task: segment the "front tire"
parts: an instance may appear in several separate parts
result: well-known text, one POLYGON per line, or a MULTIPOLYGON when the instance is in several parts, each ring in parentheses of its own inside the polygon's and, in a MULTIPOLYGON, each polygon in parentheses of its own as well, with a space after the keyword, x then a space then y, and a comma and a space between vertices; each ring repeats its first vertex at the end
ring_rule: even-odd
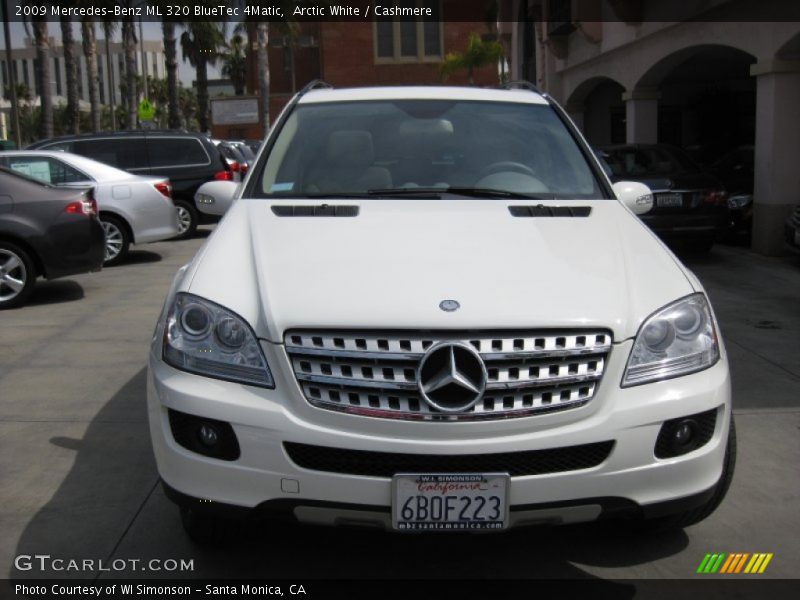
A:
POLYGON ((35 284, 36 276, 35 266, 32 259, 27 252, 18 246, 9 242, 0 242, 0 309, 20 307, 30 295, 35 284))
POLYGON ((127 256, 131 241, 131 237, 126 226, 119 218, 109 215, 100 214, 100 218, 105 234, 105 253, 104 266, 112 266, 119 263, 127 256))
POLYGON ((180 513, 183 529, 191 540, 198 545, 203 546, 222 543, 227 539, 230 525, 231 525, 227 520, 205 514, 191 508, 184 507, 180 507, 180 513))

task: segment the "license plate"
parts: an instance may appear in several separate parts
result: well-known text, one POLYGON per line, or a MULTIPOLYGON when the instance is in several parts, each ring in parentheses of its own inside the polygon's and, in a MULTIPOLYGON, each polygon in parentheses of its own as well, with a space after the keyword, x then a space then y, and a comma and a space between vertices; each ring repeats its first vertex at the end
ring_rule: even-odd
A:
POLYGON ((683 203, 682 200, 682 195, 677 193, 672 193, 670 194, 660 194, 656 196, 656 200, 657 206, 662 207, 681 207, 683 203))
POLYGON ((509 474, 400 474, 393 477, 393 496, 392 511, 393 527, 398 530, 413 531, 501 530, 508 526, 508 498, 509 474))

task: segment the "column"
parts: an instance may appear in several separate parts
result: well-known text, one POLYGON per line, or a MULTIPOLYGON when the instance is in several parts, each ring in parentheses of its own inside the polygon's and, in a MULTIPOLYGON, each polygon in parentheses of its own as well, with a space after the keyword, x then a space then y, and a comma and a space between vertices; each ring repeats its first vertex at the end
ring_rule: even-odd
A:
POLYGON ((783 239, 783 224, 793 208, 800 200, 800 169, 797 164, 800 153, 800 71, 800 60, 770 60, 753 64, 749 73, 757 78, 754 205, 752 248, 757 252, 767 255, 778 255, 786 252, 783 239))
POLYGON ((657 143, 658 134, 658 101, 661 93, 655 88, 638 88, 622 94, 622 98, 626 106, 626 143, 657 143))

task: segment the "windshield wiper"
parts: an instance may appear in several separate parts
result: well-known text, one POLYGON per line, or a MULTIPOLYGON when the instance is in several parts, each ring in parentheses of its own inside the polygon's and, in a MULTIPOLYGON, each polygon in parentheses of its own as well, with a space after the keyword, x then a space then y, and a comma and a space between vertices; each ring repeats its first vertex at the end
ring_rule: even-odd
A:
POLYGON ((372 196, 409 196, 424 195, 428 197, 441 198, 441 194, 451 194, 464 196, 474 198, 497 198, 520 199, 533 199, 537 200, 554 199, 554 196, 546 196, 522 193, 499 189, 466 187, 450 186, 452 187, 432 187, 371 189, 366 193, 372 196))

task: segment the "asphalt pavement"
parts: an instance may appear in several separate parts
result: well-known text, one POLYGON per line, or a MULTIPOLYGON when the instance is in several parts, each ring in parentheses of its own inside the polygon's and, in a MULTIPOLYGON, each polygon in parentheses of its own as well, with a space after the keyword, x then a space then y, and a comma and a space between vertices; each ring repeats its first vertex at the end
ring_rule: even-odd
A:
POLYGON ((414 577, 511 578, 541 577, 619 579, 620 578, 692 578, 706 552, 769 552, 774 556, 762 578, 795 578, 800 563, 800 257, 768 258, 752 254, 745 247, 718 246, 707 257, 685 259, 705 284, 720 321, 732 365, 735 419, 739 438, 739 460, 731 489, 723 505, 707 520, 676 534, 635 536, 612 523, 513 530, 502 535, 413 535, 311 527, 271 527, 270 525, 239 532, 225 547, 196 548, 182 532, 177 510, 161 491, 149 439, 145 410, 145 363, 153 328, 174 272, 198 250, 209 230, 200 230, 201 236, 134 248, 125 264, 104 271, 40 284, 26 307, 0 313, 0 577, 111 577, 383 578, 414 577), (125 569, 100 572, 17 570, 15 556, 45 554, 66 559, 92 559, 109 566, 120 560, 191 560, 193 569, 188 571, 142 571, 141 563, 125 561, 125 569))

